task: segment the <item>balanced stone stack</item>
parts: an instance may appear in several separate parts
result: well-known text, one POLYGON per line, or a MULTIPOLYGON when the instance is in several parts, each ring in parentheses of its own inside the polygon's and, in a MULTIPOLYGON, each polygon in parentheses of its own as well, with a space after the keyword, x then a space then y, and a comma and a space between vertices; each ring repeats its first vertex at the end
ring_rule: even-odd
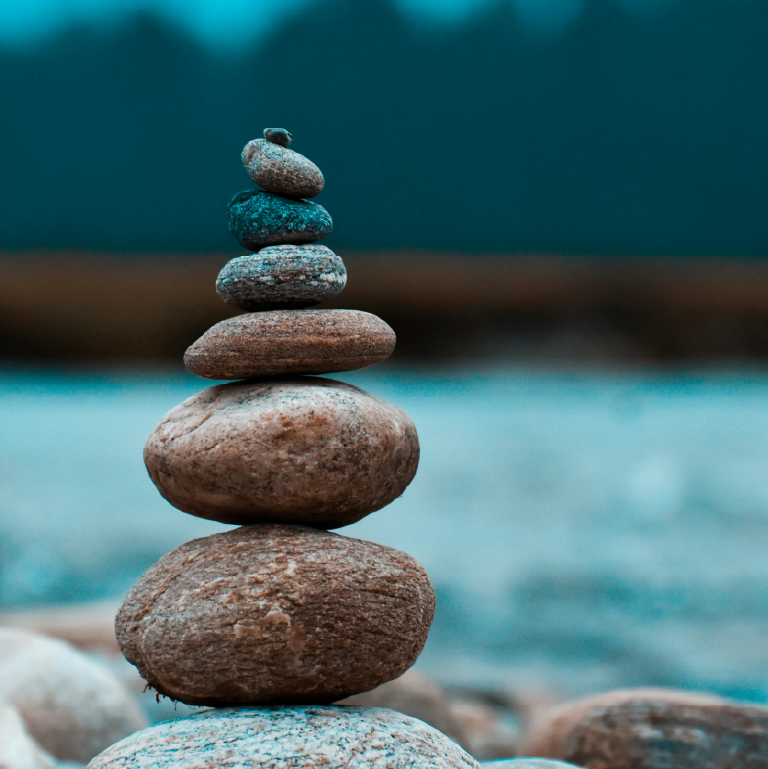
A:
POLYGON ((145 464, 160 493, 182 512, 241 527, 190 542, 163 557, 140 578, 117 613, 116 634, 124 655, 158 693, 189 704, 218 708, 142 731, 108 749, 90 763, 92 767, 186 766, 353 767, 478 767, 475 761, 447 737, 419 721, 385 709, 337 706, 331 704, 396 678, 412 665, 424 646, 435 607, 435 595, 424 569, 406 553, 327 531, 357 521, 400 497, 415 475, 420 454, 416 427, 403 411, 355 386, 314 375, 357 369, 387 358, 395 347, 395 333, 379 317, 352 310, 308 309, 338 294, 347 282, 344 264, 330 249, 314 243, 331 232, 332 220, 324 208, 305 199, 320 193, 325 183, 319 168, 289 147, 292 136, 282 129, 266 129, 264 138, 247 143, 241 158, 251 178, 262 187, 235 195, 228 206, 229 227, 242 246, 256 253, 231 260, 220 273, 216 287, 221 299, 245 313, 215 325, 187 350, 184 364, 196 375, 217 380, 242 380, 210 387, 173 409, 152 432, 145 447, 145 464))

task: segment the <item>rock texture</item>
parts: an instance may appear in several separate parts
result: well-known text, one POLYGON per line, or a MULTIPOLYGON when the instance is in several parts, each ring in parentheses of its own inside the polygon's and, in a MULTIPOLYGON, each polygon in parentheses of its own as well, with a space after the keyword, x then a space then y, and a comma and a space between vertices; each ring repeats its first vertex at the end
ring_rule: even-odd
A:
POLYGON ((346 285, 347 275, 343 260, 325 246, 317 245, 298 246, 283 245, 264 248, 257 254, 239 257, 229 261, 219 274, 215 287, 220 298, 228 304, 248 312, 276 309, 290 309, 303 308, 319 304, 336 296, 346 285))
POLYGON ((185 351, 184 362, 189 371, 204 378, 223 380, 283 375, 320 374, 356 370, 388 358, 394 350, 396 339, 394 332, 384 321, 368 313, 352 310, 276 310, 237 316, 220 322, 211 328, 185 351))
POLYGON ((315 707, 225 709, 206 712, 151 727, 109 748, 89 764, 89 769, 171 769, 241 769, 246 766, 264 769, 462 769, 476 769, 479 765, 458 746, 436 730, 417 720, 380 708, 315 707))
POLYGON ((332 219, 326 210, 320 205, 303 200, 295 200, 259 190, 250 190, 236 194, 228 204, 228 222, 230 230, 244 248, 254 251, 266 246, 282 244, 302 244, 315 242, 327 236, 332 230, 332 219))
POLYGON ((547 759, 533 758, 516 758, 485 762, 481 763, 482 769, 579 769, 572 764, 547 759))
POLYGON ((281 703, 331 702, 375 687, 402 674, 414 662, 424 645, 435 608, 435 596, 424 569, 407 554, 379 545, 305 527, 264 525, 245 527, 188 542, 162 558, 141 577, 126 598, 116 618, 116 635, 123 654, 158 692, 190 704, 215 706, 281 703))
POLYGON ((143 454, 147 470, 162 495, 176 508, 200 517, 235 524, 270 522, 301 523, 322 529, 348 525, 383 507, 402 494, 416 473, 419 457, 417 430, 408 416, 393 405, 354 386, 329 379, 307 378, 230 383, 207 388, 171 410, 150 434, 143 454))
POLYGON ((263 136, 267 141, 287 147, 292 143, 293 137, 291 133, 285 129, 281 128, 266 128, 263 132, 263 136))
POLYGON ((371 691, 348 698, 342 704, 365 707, 382 707, 397 711, 425 722, 468 749, 468 740, 460 723, 451 710, 451 701, 438 685, 416 670, 411 669, 397 679, 387 682, 371 691))
POLYGON ((52 757, 39 748, 31 738, 24 727, 23 721, 13 707, 6 705, 0 705, 0 768, 5 769, 54 769, 55 764, 52 757))
POLYGON ((109 671, 61 641, 39 636, 24 630, 4 628, 0 630, 0 701, 13 705, 22 718, 28 732, 38 745, 59 760, 85 762, 109 745, 147 724, 131 696, 109 671))
POLYGON ((295 198, 311 198, 321 192, 324 186, 324 178, 319 168, 304 156, 277 143, 263 139, 257 139, 248 143, 242 151, 242 162, 252 180, 263 187, 267 191, 295 198))
POLYGON ((630 702, 596 710, 583 720, 567 740, 565 752, 567 760, 590 769, 608 769, 628 767, 635 769, 764 769, 768 764, 768 708, 730 705, 687 705, 653 702, 630 702))
POLYGON ((636 701, 690 705, 724 704, 726 701, 714 695, 664 688, 633 688, 606 692, 571 701, 552 709, 538 718, 530 727, 524 738, 520 751, 523 755, 562 759, 565 755, 565 744, 572 732, 591 711, 603 707, 623 704, 636 701))

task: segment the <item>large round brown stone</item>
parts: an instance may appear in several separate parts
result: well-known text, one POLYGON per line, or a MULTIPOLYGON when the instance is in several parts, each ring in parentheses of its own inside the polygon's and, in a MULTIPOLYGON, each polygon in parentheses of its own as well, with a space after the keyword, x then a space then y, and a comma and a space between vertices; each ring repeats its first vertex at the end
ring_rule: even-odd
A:
POLYGON ((424 645, 435 608, 435 595, 424 569, 409 555, 387 547, 307 527, 264 524, 244 527, 188 542, 162 558, 143 575, 129 593, 116 616, 116 635, 123 654, 157 692, 192 705, 230 705, 331 702, 375 687, 402 674, 416 659, 424 645))
POLYGON ((356 370, 388 358, 394 350, 396 339, 394 332, 384 321, 369 313, 353 310, 275 310, 241 315, 219 322, 188 348, 183 359, 189 372, 208 379, 227 380, 279 375, 320 374, 356 370))
POLYGON ((313 706, 282 708, 237 708, 212 710, 152 726, 110 747, 89 764, 89 769, 141 769, 241 769, 248 767, 267 769, 479 769, 479 765, 462 749, 441 733, 418 720, 381 708, 313 706))
POLYGON ((387 505, 402 494, 416 473, 419 457, 418 437, 414 424, 403 411, 357 387, 329 379, 307 378, 230 383, 207 388, 171 410, 150 434, 143 453, 148 473, 163 496, 174 506, 196 516, 233 524, 276 522, 304 524, 319 528, 334 528, 350 524, 387 505))

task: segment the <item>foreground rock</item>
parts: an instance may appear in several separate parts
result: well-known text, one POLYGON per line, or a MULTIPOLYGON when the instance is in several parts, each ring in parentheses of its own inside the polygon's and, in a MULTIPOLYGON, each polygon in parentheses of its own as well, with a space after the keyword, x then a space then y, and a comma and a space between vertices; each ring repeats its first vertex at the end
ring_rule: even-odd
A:
POLYGON ((604 707, 623 704, 636 701, 685 705, 725 704, 725 700, 714 695, 679 690, 659 688, 636 688, 606 692, 575 700, 554 708, 547 714, 532 724, 522 743, 520 751, 523 755, 562 759, 566 755, 565 744, 578 724, 594 710, 604 707))
POLYGON ((235 195, 229 203, 227 211, 229 228, 240 244, 245 248, 254 251, 266 246, 282 244, 301 244, 315 242, 327 236, 333 229, 331 217, 322 206, 303 200, 295 200, 279 196, 260 190, 249 190, 235 195))
POLYGON ((393 405, 354 386, 328 379, 308 378, 232 383, 211 387, 191 397, 168 413, 149 436, 144 452, 146 468, 161 494, 175 507, 197 516, 232 524, 268 522, 301 523, 318 528, 346 526, 383 507, 402 494, 417 472, 419 445, 415 426, 407 415, 393 405))
POLYGON ((216 290, 221 299, 230 305, 249 312, 276 309, 289 309, 304 308, 327 301, 337 295, 346 285, 347 274, 342 260, 328 248, 318 245, 299 246, 283 245, 262 249, 258 254, 240 257, 230 260, 221 271, 216 282, 216 290))
POLYGON ((399 676, 415 662, 424 645, 435 608, 434 592, 423 568, 407 554, 379 545, 305 527, 266 525, 245 527, 188 542, 162 558, 143 575, 129 593, 116 617, 116 635, 123 654, 158 692, 188 704, 205 705, 330 702, 368 690, 399 676))
POLYGON ((278 143, 264 139, 257 139, 248 143, 242 151, 241 159, 251 179, 269 192, 296 198, 310 198, 320 193, 324 186, 324 178, 319 168, 304 156, 278 143))
POLYGON ((396 339, 393 330, 377 316, 354 310, 274 310, 242 315, 222 321, 211 328, 185 351, 184 362, 189 371, 204 378, 226 380, 273 376, 332 373, 359 369, 388 358, 394 350, 396 339))
POLYGON ((13 706, 22 718, 27 731, 39 746, 59 760, 85 762, 115 741, 145 726, 146 722, 133 698, 109 671, 61 641, 36 635, 24 630, 4 628, 0 630, 0 700, 13 706))
POLYGON ((485 762, 480 763, 483 769, 578 769, 575 765, 553 760, 536 758, 516 758, 485 762))
POLYGON ((651 769, 756 769, 768 766, 768 708, 730 705, 686 705, 652 702, 630 702, 620 705, 604 707, 590 713, 571 734, 565 746, 566 759, 580 766, 616 768, 651 769))
POLYGON ((212 711, 150 727, 109 748, 89 764, 89 769, 173 767, 177 769, 240 769, 245 766, 275 769, 444 769, 476 769, 479 765, 457 745, 439 732, 419 721, 391 711, 378 708, 315 707, 243 708, 212 711))
POLYGON ((348 698, 343 704, 366 707, 380 707, 387 708, 418 719, 428 724, 468 749, 467 737, 460 723, 451 710, 451 701, 438 685, 418 671, 411 669, 397 679, 387 682, 371 691, 348 698))
POLYGON ((5 769, 52 769, 55 765, 52 757, 47 754, 31 739, 24 726, 22 719, 12 706, 0 705, 0 768, 5 769))

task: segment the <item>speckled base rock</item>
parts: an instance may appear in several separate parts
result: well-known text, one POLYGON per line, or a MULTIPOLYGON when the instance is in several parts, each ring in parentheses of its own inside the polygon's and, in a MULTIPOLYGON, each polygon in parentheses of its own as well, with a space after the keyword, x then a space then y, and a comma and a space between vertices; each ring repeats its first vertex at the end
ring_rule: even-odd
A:
POLYGON ((228 304, 248 312, 276 309, 292 309, 309 307, 327 301, 337 295, 346 285, 347 275, 343 260, 325 246, 317 245, 298 246, 282 245, 265 248, 256 254, 236 258, 229 261, 219 274, 216 284, 216 290, 220 298, 228 304))
POLYGON ((249 190, 235 195, 228 205, 228 222, 230 230, 244 248, 256 251, 265 246, 284 244, 302 244, 315 242, 327 236, 332 230, 332 219, 326 210, 320 205, 303 200, 295 200, 259 190, 249 190))
POLYGON ((233 524, 273 522, 302 523, 318 528, 333 528, 350 524, 390 503, 404 492, 416 473, 420 453, 416 428, 404 411, 354 386, 329 379, 309 378, 233 383, 211 387, 195 395, 170 411, 148 437, 144 453, 146 468, 161 494, 175 507, 197 516, 233 524))
POLYGON ((438 731, 415 719, 381 708, 307 707, 286 708, 245 708, 211 711, 153 726, 110 747, 88 765, 92 769, 240 769, 247 766, 262 769, 475 769, 480 766, 463 750, 438 731))
POLYGON ((304 156, 279 144, 261 138, 248 143, 242 151, 242 161, 251 179, 268 191, 295 198, 310 198, 320 193, 324 186, 324 178, 319 168, 304 156))
POLYGON ((277 310, 237 316, 218 323, 187 349, 183 361, 189 371, 201 377, 219 380, 242 379, 269 376, 335 373, 359 369, 388 358, 394 351, 396 340, 393 330, 381 319, 371 314, 354 310, 277 310))
POLYGON ((580 769, 574 765, 554 760, 535 758, 518 758, 514 759, 506 759, 494 761, 481 762, 480 766, 484 769, 580 769))
POLYGON ((191 705, 231 705, 330 702, 371 689, 404 673, 415 661, 425 643, 435 606, 434 592, 423 568, 407 554, 376 544, 306 527, 266 525, 244 527, 189 542, 164 556, 141 577, 126 598, 116 617, 116 637, 124 655, 156 691, 191 705))
POLYGON ((565 759, 579 766, 600 768, 665 769, 761 769, 768 766, 768 708, 748 706, 722 705, 689 706, 647 702, 634 702, 594 710, 570 736, 566 744, 565 759))

